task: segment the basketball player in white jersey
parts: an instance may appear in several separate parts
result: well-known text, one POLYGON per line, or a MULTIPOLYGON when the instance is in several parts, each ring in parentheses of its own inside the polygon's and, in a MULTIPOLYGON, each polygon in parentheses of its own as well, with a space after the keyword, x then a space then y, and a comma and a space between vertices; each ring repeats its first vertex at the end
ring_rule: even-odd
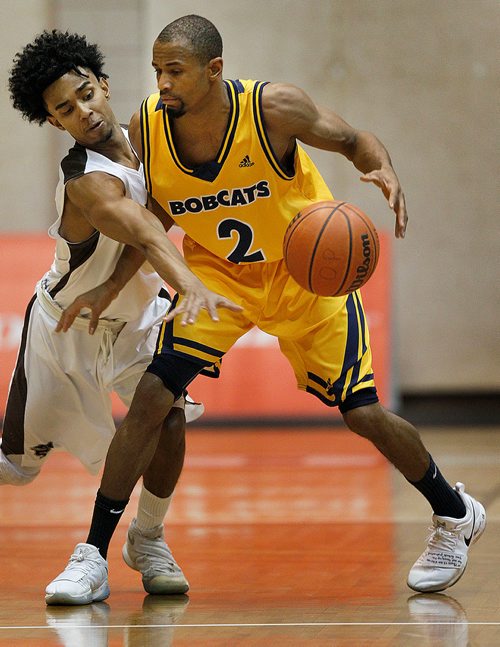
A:
MULTIPOLYGON (((15 57, 9 83, 13 104, 30 122, 47 122, 75 137, 76 143, 61 163, 56 199, 58 218, 48 231, 55 242, 55 258, 50 269, 39 282, 26 312, 21 345, 9 393, 0 452, 0 484, 24 485, 35 479, 52 449, 61 448, 76 456, 93 475, 100 471, 115 429, 111 411, 110 395, 113 390, 129 406, 137 384, 153 354, 160 324, 170 304, 168 292, 162 287, 164 280, 187 296, 191 304, 183 312, 183 323, 194 323, 201 308, 206 308, 216 321, 218 307, 241 309, 208 289, 189 270, 156 216, 143 208, 147 200, 142 167, 128 139, 127 132, 118 123, 108 103, 109 91, 100 50, 76 34, 44 32, 15 57), (77 315, 71 328, 58 323, 64 309, 80 294, 101 284, 101 304, 107 304, 99 318, 77 315)), ((143 480, 137 516, 132 522, 122 554, 128 565, 142 573, 144 587, 150 594, 185 593, 189 586, 163 538, 163 520, 184 461, 184 397, 180 397, 163 427, 157 450, 143 480)), ((72 558, 76 564, 68 598, 54 599, 54 603, 86 603, 96 599, 78 585, 83 552, 89 557, 87 544, 80 544, 72 558)), ((187 417, 196 420, 203 408, 191 402, 186 408, 187 417)), ((122 508, 113 511, 116 524, 121 517, 122 508)))

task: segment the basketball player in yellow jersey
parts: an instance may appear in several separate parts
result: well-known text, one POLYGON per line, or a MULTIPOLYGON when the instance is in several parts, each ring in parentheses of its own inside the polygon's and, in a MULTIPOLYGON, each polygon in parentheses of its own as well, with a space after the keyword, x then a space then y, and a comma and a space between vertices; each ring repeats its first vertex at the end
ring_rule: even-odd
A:
MULTIPOLYGON (((282 241, 287 224, 299 210, 313 201, 331 198, 329 190, 298 142, 345 155, 362 174, 361 180, 379 185, 396 215, 395 236, 402 239, 408 221, 403 193, 386 149, 374 135, 353 128, 332 111, 315 105, 305 92, 291 85, 222 80, 222 40, 214 25, 200 16, 184 16, 165 27, 153 45, 153 61, 159 93, 147 99, 129 127, 136 150, 141 150, 149 195, 187 232, 184 253, 189 266, 208 286, 244 307, 241 313, 222 311, 218 326, 202 313, 195 329, 181 327, 175 319, 163 327, 152 363, 139 383, 130 409, 109 450, 101 487, 102 494, 110 500, 125 501, 151 459, 163 420, 175 399, 203 368, 217 362, 239 337, 255 325, 278 337, 281 348, 295 371, 299 388, 309 391, 331 406, 338 406, 349 429, 369 440, 427 498, 433 510, 434 529, 426 549, 410 570, 408 585, 416 591, 440 591, 454 584, 465 571, 469 546, 479 538, 485 527, 485 508, 465 491, 461 482, 452 488, 441 474, 412 425, 380 406, 372 373, 368 331, 359 293, 339 298, 318 297, 301 289, 289 276, 282 258, 282 241), (130 455, 129 445, 138 446, 137 438, 142 437, 142 453, 130 455)), ((177 297, 177 309, 183 310, 183 297, 177 297)), ((100 516, 96 508, 92 524, 100 516)))

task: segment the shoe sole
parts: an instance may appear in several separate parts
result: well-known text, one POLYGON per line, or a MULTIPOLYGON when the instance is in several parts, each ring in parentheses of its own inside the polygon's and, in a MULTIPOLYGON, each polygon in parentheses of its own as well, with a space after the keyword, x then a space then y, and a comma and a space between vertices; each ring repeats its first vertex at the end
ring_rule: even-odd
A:
POLYGON ((47 605, 85 605, 102 601, 108 598, 110 594, 109 584, 106 582, 94 592, 91 591, 85 594, 78 596, 74 596, 60 592, 45 595, 45 601, 47 605))
MULTIPOLYGON (((160 575, 148 581, 142 578, 143 587, 146 592, 153 595, 177 595, 187 593, 189 590, 189 585, 186 580, 183 582, 173 581, 166 576, 160 575)), ((126 564, 132 569, 140 573, 140 570, 134 564, 128 553, 127 544, 125 543, 122 548, 122 556, 126 564)))

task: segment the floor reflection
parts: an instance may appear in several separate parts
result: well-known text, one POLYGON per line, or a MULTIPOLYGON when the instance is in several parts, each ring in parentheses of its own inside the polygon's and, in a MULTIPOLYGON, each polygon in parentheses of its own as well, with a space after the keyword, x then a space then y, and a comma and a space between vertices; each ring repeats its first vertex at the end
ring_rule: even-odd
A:
POLYGON ((424 645, 432 645, 432 647, 469 647, 469 629, 466 612, 462 605, 454 598, 448 595, 440 593, 425 593, 412 595, 408 600, 408 608, 411 619, 417 623, 421 623, 418 627, 418 631, 425 640, 424 645))
MULTIPOLYGON (((173 643, 175 626, 183 616, 189 603, 189 597, 185 595, 175 596, 159 596, 147 595, 143 600, 142 607, 123 619, 123 640, 118 643, 126 647, 170 647, 173 643)), ((115 638, 111 641, 109 633, 111 628, 117 627, 110 615, 110 606, 105 602, 82 606, 52 606, 46 608, 46 620, 57 636, 60 647, 109 647, 117 642, 115 638)))

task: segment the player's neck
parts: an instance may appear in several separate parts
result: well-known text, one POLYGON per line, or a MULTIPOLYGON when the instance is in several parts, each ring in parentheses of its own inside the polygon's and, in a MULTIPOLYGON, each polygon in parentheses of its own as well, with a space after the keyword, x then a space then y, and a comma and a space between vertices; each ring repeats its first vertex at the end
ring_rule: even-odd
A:
POLYGON ((118 123, 113 126, 111 136, 106 141, 92 146, 87 146, 87 148, 104 156, 114 162, 129 168, 139 169, 139 161, 123 132, 121 127, 118 123))
POLYGON ((192 106, 188 112, 182 116, 173 120, 174 132, 182 137, 185 136, 191 137, 196 134, 201 134, 226 127, 230 110, 230 103, 225 83, 221 82, 214 86, 198 105, 192 106))
POLYGON ((171 120, 173 135, 177 152, 183 162, 189 166, 196 166, 214 160, 226 134, 230 110, 230 105, 225 85, 221 84, 221 92, 215 92, 206 97, 200 105, 192 107, 185 115, 171 120))

